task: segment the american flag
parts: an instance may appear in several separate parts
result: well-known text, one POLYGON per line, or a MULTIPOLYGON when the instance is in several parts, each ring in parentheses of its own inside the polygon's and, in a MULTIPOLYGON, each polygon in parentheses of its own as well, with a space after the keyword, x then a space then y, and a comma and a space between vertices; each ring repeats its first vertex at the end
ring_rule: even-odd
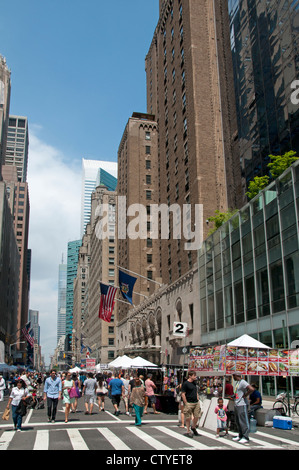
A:
POLYGON ((115 302, 114 299, 116 294, 117 288, 115 287, 106 285, 102 283, 100 283, 101 297, 100 301, 99 314, 99 318, 100 318, 107 322, 110 322, 115 302))
POLYGON ((33 349, 34 345, 34 338, 30 335, 29 331, 30 327, 30 322, 26 324, 22 330, 22 332, 25 337, 33 349))

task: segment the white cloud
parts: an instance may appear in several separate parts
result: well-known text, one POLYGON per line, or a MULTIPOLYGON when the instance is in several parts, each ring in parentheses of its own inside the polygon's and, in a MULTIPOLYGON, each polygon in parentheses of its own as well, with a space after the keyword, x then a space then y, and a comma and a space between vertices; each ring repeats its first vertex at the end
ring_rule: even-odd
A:
POLYGON ((32 251, 30 298, 30 308, 40 311, 41 341, 42 353, 45 357, 46 363, 49 363, 49 355, 53 353, 56 346, 57 330, 57 310, 58 294, 57 290, 58 278, 58 267, 64 252, 64 261, 66 262, 67 245, 68 241, 79 239, 80 219, 81 184, 81 162, 69 163, 66 157, 58 150, 42 141, 37 135, 39 130, 36 125, 30 131, 30 145, 28 167, 28 177, 30 204, 29 247, 32 251))

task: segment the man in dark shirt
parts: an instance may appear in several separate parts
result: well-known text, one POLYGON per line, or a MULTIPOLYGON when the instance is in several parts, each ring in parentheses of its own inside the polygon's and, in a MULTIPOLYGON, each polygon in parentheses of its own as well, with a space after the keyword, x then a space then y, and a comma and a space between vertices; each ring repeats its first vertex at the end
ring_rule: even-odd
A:
POLYGON ((188 371, 188 379, 183 383, 182 390, 182 400, 184 404, 184 414, 186 422, 187 434, 189 437, 193 437, 193 433, 196 437, 198 434, 196 428, 200 413, 200 409, 199 398, 195 382, 196 378, 196 373, 192 371, 188 371), (190 426, 192 415, 193 417, 192 424, 191 428, 192 432, 190 432, 190 426))

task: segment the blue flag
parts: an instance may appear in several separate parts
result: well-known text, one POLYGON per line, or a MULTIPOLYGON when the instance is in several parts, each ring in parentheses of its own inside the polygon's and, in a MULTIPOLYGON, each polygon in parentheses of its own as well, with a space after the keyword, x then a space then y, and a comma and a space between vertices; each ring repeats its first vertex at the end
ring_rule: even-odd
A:
POLYGON ((124 299, 128 300, 132 305, 133 303, 132 298, 134 285, 137 279, 137 278, 134 277, 127 274, 120 270, 119 271, 119 285, 121 293, 124 299))

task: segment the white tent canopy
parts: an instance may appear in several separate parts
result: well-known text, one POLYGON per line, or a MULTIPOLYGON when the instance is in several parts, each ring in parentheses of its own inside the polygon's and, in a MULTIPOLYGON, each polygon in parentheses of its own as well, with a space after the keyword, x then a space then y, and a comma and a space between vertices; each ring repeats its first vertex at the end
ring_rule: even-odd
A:
POLYGON ((114 361, 113 361, 108 364, 109 368, 111 367, 114 368, 128 368, 130 367, 131 359, 127 356, 125 355, 117 357, 114 361))
POLYGON ((255 339, 246 334, 245 334, 240 337, 227 344, 227 346, 232 346, 248 348, 249 348, 270 349, 272 349, 271 348, 255 339))
POLYGON ((152 363, 151 362, 146 360, 139 356, 131 360, 131 367, 148 368, 153 368, 158 367, 156 364, 152 363))
POLYGON ((146 360, 139 356, 135 358, 132 359, 125 355, 117 357, 114 361, 113 361, 108 364, 109 368, 121 368, 125 369, 132 368, 153 368, 157 367, 157 365, 152 363, 152 362, 146 360))
POLYGON ((68 372, 73 373, 77 373, 81 371, 81 369, 80 368, 76 366, 77 367, 75 367, 71 369, 70 368, 68 372))

